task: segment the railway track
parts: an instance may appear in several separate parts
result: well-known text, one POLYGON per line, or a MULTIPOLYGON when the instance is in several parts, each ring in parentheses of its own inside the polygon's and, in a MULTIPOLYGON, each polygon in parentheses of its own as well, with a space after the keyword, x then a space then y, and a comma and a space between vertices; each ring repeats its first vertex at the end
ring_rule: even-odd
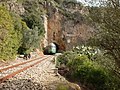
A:
POLYGON ((1 83, 10 78, 11 78, 17 74, 24 71, 29 68, 38 64, 41 63, 41 62, 46 60, 46 61, 50 59, 51 58, 53 58, 53 56, 42 56, 44 57, 39 58, 41 57, 37 58, 27 61, 20 63, 10 66, 8 66, 4 68, 0 69, 0 83, 1 83))
MULTIPOLYGON (((39 58, 35 58, 36 59, 29 60, 21 63, 18 63, 19 64, 11 65, 11 66, 7 66, 7 67, 0 69, 0 72, 2 72, 7 70, 11 68, 17 67, 17 66, 23 65, 30 62, 35 61, 37 60, 40 59, 40 57, 39 58)), ((42 58, 42 57, 41 58, 42 58)))

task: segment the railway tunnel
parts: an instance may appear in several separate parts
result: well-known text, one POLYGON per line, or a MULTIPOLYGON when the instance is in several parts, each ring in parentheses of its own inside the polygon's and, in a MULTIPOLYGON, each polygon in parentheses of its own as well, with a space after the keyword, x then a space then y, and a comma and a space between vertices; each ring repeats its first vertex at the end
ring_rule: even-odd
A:
POLYGON ((51 42, 54 44, 55 44, 56 48, 56 52, 57 54, 60 50, 59 51, 60 46, 55 42, 51 42))
MULTIPOLYGON (((71 20, 67 17, 65 17, 60 13, 56 10, 56 11, 52 13, 48 16, 44 16, 44 20, 45 34, 45 39, 44 46, 46 46, 51 43, 54 43, 55 44, 57 48, 57 52, 61 52, 65 51, 70 50, 75 46, 80 45, 86 43, 87 40, 94 35, 94 31, 93 33, 94 29, 93 28, 83 23, 81 24, 82 23, 78 23, 76 24, 74 20, 71 20)), ((76 16, 75 20, 76 19, 81 20, 80 18, 76 16)), ((51 10, 52 10, 52 7, 48 8, 51 10)), ((72 15, 77 15, 73 13, 72 15)))
POLYGON ((53 43, 49 43, 48 46, 45 47, 43 51, 44 54, 47 55, 51 55, 56 53, 60 53, 60 48, 59 44, 55 43, 57 42, 51 42, 53 43))

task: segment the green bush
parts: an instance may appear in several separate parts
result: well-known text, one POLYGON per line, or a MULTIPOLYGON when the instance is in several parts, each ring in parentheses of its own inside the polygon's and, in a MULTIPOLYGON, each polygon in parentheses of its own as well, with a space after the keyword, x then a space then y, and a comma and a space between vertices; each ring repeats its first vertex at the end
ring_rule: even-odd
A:
POLYGON ((96 90, 102 90, 103 87, 106 87, 104 86, 107 81, 108 77, 108 76, 105 71, 106 70, 102 69, 99 65, 97 65, 91 61, 85 56, 78 56, 80 57, 76 57, 73 61, 72 59, 72 62, 69 63, 69 66, 73 66, 72 67, 74 74, 73 73, 74 77, 75 77, 83 83, 86 84, 90 85, 90 84, 94 85, 92 86, 98 89, 96 90))
POLYGON ((20 47, 22 43, 23 35, 23 33, 27 30, 27 26, 24 25, 25 22, 22 21, 21 17, 15 14, 16 13, 11 13, 12 18, 15 32, 17 33, 17 38, 18 40, 17 41, 19 42, 19 46, 17 47, 20 47))
POLYGON ((43 12, 45 15, 45 11, 41 5, 41 3, 44 3, 44 1, 40 0, 41 1, 37 0, 33 0, 29 1, 30 0, 24 0, 23 3, 22 3, 25 9, 25 12, 23 16, 22 14, 22 18, 25 23, 26 21, 26 24, 29 28, 24 31, 23 36, 22 44, 20 48, 19 49, 20 53, 27 52, 25 51, 30 51, 36 48, 41 48, 40 46, 40 42, 44 35, 44 31, 43 16, 42 18, 43 12))
POLYGON ((64 52, 64 54, 57 57, 57 63, 56 67, 60 67, 60 65, 64 64, 65 66, 68 62, 68 61, 75 57, 76 54, 74 52, 68 51, 69 52, 64 52))
POLYGON ((94 48, 89 46, 87 46, 81 45, 83 46, 78 46, 73 48, 73 52, 78 53, 76 54, 80 54, 87 55, 89 59, 93 60, 95 56, 101 52, 98 48, 94 48))
MULTIPOLYGON (((74 80, 78 82, 80 82, 85 85, 91 89, 100 90, 118 90, 120 87, 119 88, 120 79, 116 77, 107 69, 103 67, 95 62, 90 60, 87 55, 77 54, 73 56, 75 57, 70 58, 69 56, 73 55, 71 54, 65 56, 70 59, 66 59, 67 60, 69 61, 65 61, 68 63, 65 64, 69 69, 68 75, 66 75, 66 79, 68 77, 72 80, 74 80)), ((65 58, 64 59, 60 60, 64 63, 62 60, 64 60, 65 58)), ((61 56, 62 57, 65 55, 61 56)), ((60 61, 59 58, 58 60, 60 61)))
POLYGON ((6 60, 14 58, 17 52, 18 46, 19 48, 19 43, 18 34, 15 29, 14 26, 14 21, 13 21, 9 11, 5 8, 2 6, 0 6, 0 59, 5 60, 6 60))
POLYGON ((60 84, 60 85, 57 86, 56 90, 69 90, 69 86, 60 84))
POLYGON ((88 58, 93 61, 99 64, 103 67, 110 70, 111 71, 119 77, 120 77, 119 70, 120 72, 120 70, 117 66, 113 56, 106 53, 106 51, 102 49, 101 50, 97 47, 86 46, 82 45, 83 46, 75 47, 73 48, 73 52, 77 53, 75 54, 87 55, 88 58))

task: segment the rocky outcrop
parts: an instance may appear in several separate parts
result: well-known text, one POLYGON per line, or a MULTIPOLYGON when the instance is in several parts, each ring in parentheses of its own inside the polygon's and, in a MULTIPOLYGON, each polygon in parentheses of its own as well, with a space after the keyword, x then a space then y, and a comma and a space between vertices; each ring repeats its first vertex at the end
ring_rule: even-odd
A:
POLYGON ((0 1, 0 4, 6 5, 9 11, 10 9, 10 11, 15 13, 21 15, 25 12, 25 10, 23 6, 22 3, 18 3, 17 0, 2 0, 4 1, 0 1))
POLYGON ((55 7, 49 6, 48 12, 49 11, 50 13, 48 15, 48 39, 49 37, 48 42, 51 43, 49 42, 54 42, 58 44, 59 45, 59 49, 62 50, 69 50, 78 45, 80 45, 84 43, 92 36, 93 36, 94 32, 94 29, 91 27, 85 24, 85 23, 84 19, 83 14, 87 14, 88 13, 87 9, 83 8, 79 8, 79 4, 75 4, 69 3, 69 5, 64 5, 65 8, 61 10, 59 9, 53 8, 55 7))

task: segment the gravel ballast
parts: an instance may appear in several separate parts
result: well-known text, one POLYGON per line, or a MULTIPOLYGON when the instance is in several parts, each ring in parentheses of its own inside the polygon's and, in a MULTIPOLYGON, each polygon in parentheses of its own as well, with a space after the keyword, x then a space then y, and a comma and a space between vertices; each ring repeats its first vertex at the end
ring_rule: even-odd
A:
POLYGON ((37 65, 34 66, 26 70, 25 71, 18 74, 12 78, 11 78, 8 80, 0 84, 0 90, 55 90, 57 84, 63 82, 63 83, 67 83, 67 81, 63 77, 56 73, 55 72, 56 69, 55 68, 54 57, 50 58, 48 59, 50 60, 43 61, 37 65))

